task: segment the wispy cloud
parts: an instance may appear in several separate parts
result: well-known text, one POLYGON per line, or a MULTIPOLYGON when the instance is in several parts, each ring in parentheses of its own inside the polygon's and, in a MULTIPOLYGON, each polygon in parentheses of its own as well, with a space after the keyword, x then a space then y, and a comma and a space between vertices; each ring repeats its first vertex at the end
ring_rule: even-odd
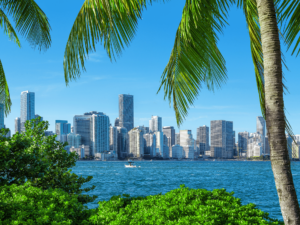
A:
POLYGON ((97 53, 91 53, 90 55, 89 53, 87 60, 93 62, 103 62, 103 60, 99 59, 103 57, 103 56, 97 53))

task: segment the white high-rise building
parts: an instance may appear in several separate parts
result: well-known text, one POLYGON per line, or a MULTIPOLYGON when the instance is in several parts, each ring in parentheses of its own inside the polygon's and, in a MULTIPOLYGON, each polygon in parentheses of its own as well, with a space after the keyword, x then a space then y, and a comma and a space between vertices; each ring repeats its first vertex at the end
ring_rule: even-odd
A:
POLYGON ((163 150, 164 143, 163 145, 164 141, 163 132, 158 131, 154 132, 154 133, 156 137, 156 149, 155 156, 159 157, 163 157, 163 153, 164 149, 163 150))
POLYGON ((192 146, 194 149, 194 144, 193 140, 192 131, 190 130, 180 130, 180 146, 192 146))
POLYGON ((90 128, 90 136, 91 144, 90 146, 92 154, 95 154, 96 157, 101 157, 100 153, 104 153, 109 151, 110 150, 109 141, 109 124, 110 124, 108 115, 102 114, 94 114, 91 116, 90 123, 91 123, 90 128))
POLYGON ((110 126, 110 132, 109 136, 110 146, 110 151, 116 151, 117 153, 117 147, 118 139, 117 141, 118 137, 118 132, 116 127, 110 126))
POLYGON ((129 138, 129 156, 132 157, 143 157, 144 153, 144 144, 143 131, 137 128, 133 128, 128 132, 129 138))
POLYGON ((262 151, 264 155, 265 153, 265 149, 264 145, 265 141, 266 131, 265 133, 266 122, 264 118, 260 116, 257 117, 256 125, 257 129, 257 133, 260 133, 262 136, 262 151))
POLYGON ((151 120, 149 120, 149 128, 150 132, 157 132, 155 131, 163 132, 162 127, 162 118, 158 116, 152 116, 151 120))
POLYGON ((255 132, 257 133, 250 133, 248 141, 247 150, 247 157, 258 157, 262 155, 263 155, 263 147, 262 149, 263 142, 263 138, 261 134, 262 133, 255 132))
POLYGON ((24 91, 22 92, 21 93, 21 117, 20 115, 21 130, 22 132, 25 131, 25 122, 28 120, 34 119, 35 117, 35 94, 34 92, 24 91))
POLYGON ((180 133, 175 133, 175 145, 180 145, 180 133))
POLYGON ((186 145, 181 147, 183 147, 184 158, 190 159, 194 159, 195 152, 194 147, 194 146, 186 145))

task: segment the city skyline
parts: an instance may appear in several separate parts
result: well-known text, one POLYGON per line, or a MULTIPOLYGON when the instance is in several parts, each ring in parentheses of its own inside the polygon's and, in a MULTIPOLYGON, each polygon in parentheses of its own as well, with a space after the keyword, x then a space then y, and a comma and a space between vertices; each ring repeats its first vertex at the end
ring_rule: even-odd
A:
MULTIPOLYGON (((53 44, 49 50, 42 53, 32 50, 29 44, 21 37, 22 48, 20 49, 4 37, 3 51, 7 52, 3 62, 12 100, 12 109, 4 124, 14 133, 14 119, 20 116, 20 93, 26 89, 36 93, 36 113, 44 117, 50 123, 49 130, 54 131, 55 121, 58 119, 72 121, 74 115, 80 115, 85 112, 94 111, 103 112, 110 117, 111 123, 119 116, 118 105, 118 95, 124 93, 134 95, 135 105, 135 126, 147 125, 151 115, 157 115, 163 118, 162 126, 173 126, 178 133, 174 111, 164 99, 164 95, 162 91, 156 94, 160 84, 160 78, 169 58, 174 42, 174 37, 185 1, 171 1, 166 4, 155 3, 143 13, 143 20, 139 22, 137 34, 133 41, 116 62, 110 62, 101 44, 96 44, 96 52, 91 53, 86 63, 86 70, 77 81, 73 81, 66 87, 63 74, 63 54, 70 30, 82 2, 76 1, 71 5, 66 2, 59 2, 60 8, 55 8, 55 0, 50 5, 47 1, 39 3, 49 18, 52 29, 51 33, 53 44), (70 13, 70 17, 65 17, 66 10, 70 13), (20 62, 19 66, 15 66, 16 61, 20 62)), ((210 120, 221 120, 234 121, 234 129, 236 133, 245 131, 256 132, 256 117, 261 115, 252 59, 251 57, 248 33, 242 10, 232 8, 228 21, 231 24, 224 29, 224 35, 220 36, 219 47, 226 60, 228 75, 227 83, 213 93, 208 91, 203 87, 194 105, 189 110, 189 114, 180 129, 191 129, 195 137, 197 127, 204 125, 210 126, 210 120)), ((300 134, 300 118, 299 114, 300 108, 297 103, 298 89, 298 64, 299 58, 291 57, 289 50, 286 54, 284 45, 283 50, 289 71, 285 71, 286 85, 291 93, 284 96, 287 116, 295 134, 300 134)))

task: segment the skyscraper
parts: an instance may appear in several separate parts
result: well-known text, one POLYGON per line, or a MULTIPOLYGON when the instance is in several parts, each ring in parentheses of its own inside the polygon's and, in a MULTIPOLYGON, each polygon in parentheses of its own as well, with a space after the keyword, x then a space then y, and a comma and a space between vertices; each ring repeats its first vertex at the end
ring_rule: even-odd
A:
POLYGON ((156 135, 153 133, 147 133, 143 135, 144 141, 144 154, 146 155, 155 156, 155 154, 154 154, 156 150, 156 135))
POLYGON ((21 93, 21 111, 20 115, 21 131, 25 131, 25 122, 28 120, 34 119, 35 117, 35 94, 34 92, 24 91, 22 92, 21 93))
POLYGON ((133 128, 128 132, 129 138, 129 156, 134 157, 142 157, 144 154, 144 144, 143 131, 137 128, 133 128))
POLYGON ((211 153, 212 157, 232 158, 233 156, 233 122, 229 121, 221 120, 214 120, 216 121, 211 121, 211 153), (218 152, 218 155, 216 155, 216 152, 218 152))
POLYGON ((21 132, 21 128, 20 117, 17 117, 15 120, 15 133, 18 132, 20 133, 21 132))
POLYGON ((200 154, 204 155, 204 152, 209 150, 210 149, 209 144, 209 127, 208 127, 204 125, 197 128, 197 133, 196 142, 197 146, 200 150, 200 154))
POLYGON ((55 132, 58 136, 60 135, 67 134, 71 133, 71 124, 66 120, 55 120, 55 132))
POLYGON ((134 102, 133 95, 130 95, 123 94, 119 95, 119 125, 120 127, 124 127, 126 128, 128 132, 132 129, 134 128, 134 102))
POLYGON ((117 118, 116 117, 114 126, 117 127, 119 126, 119 118, 117 118))
POLYGON ((110 126, 109 134, 110 150, 115 151, 117 152, 118 136, 117 128, 112 126, 110 126))
POLYGON ((172 157, 172 146, 175 145, 175 130, 173 126, 167 126, 163 127, 163 133, 165 137, 166 135, 167 139, 167 145, 169 148, 169 156, 172 157))
POLYGON ((249 137, 249 132, 245 131, 243 132, 239 132, 238 135, 238 149, 239 147, 238 154, 245 152, 244 153, 246 152, 248 148, 247 148, 249 137))
POLYGON ((4 104, 0 102, 0 129, 4 128, 4 104))
POLYGON ((100 153, 104 153, 110 150, 109 139, 109 124, 110 124, 108 116, 102 113, 96 113, 98 114, 93 114, 90 119, 90 148, 91 154, 95 155, 96 157, 100 157, 100 153))
POLYGON ((79 148, 80 145, 81 147, 81 136, 78 134, 71 133, 67 134, 67 141, 69 146, 72 147, 79 148))
POLYGON ((154 132, 158 131, 162 132, 163 131, 162 128, 162 118, 158 116, 152 116, 152 117, 149 121, 149 128, 150 132, 154 132))
POLYGON ((256 122, 257 133, 260 133, 262 136, 262 151, 264 155, 265 153, 265 135, 266 137, 265 127, 266 123, 264 118, 260 116, 258 116, 256 122))
POLYGON ((118 138, 117 149, 118 149, 117 152, 118 158, 121 159, 125 158, 127 155, 127 143, 128 139, 127 138, 128 134, 127 133, 127 129, 123 127, 117 127, 118 138))

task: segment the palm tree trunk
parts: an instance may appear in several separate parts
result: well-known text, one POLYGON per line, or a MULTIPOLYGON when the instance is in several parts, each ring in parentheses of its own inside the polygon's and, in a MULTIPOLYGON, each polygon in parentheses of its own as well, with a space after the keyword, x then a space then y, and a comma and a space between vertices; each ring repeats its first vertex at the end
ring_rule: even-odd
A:
POLYGON ((281 210, 285 225, 300 225, 300 211, 292 176, 285 132, 284 104, 283 99, 282 70, 280 45, 278 28, 274 4, 273 0, 257 0, 258 11, 260 27, 261 27, 261 35, 264 63, 265 95, 266 121, 269 138, 271 159, 271 163, 280 204, 281 210))

